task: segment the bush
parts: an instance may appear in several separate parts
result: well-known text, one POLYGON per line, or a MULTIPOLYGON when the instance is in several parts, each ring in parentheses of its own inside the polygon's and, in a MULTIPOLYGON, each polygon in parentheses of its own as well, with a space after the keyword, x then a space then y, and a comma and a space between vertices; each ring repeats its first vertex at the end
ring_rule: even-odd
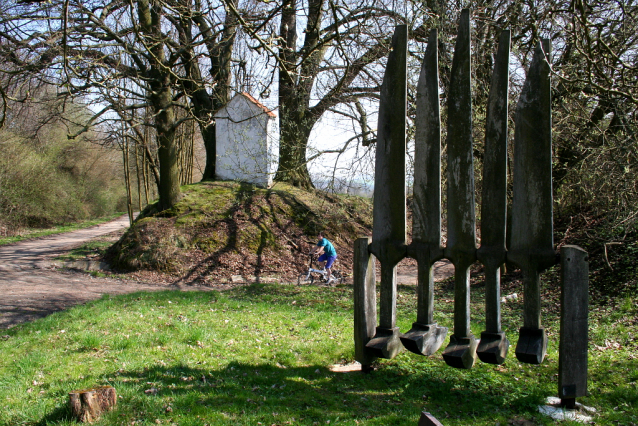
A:
POLYGON ((0 228, 4 228, 4 234, 9 235, 24 227, 44 227, 102 216, 123 210, 122 205, 126 203, 120 152, 101 147, 84 139, 72 141, 60 136, 49 139, 45 146, 35 146, 33 140, 9 130, 1 130, 0 135, 0 144, 3 154, 0 158, 0 212, 1 218, 0 228))

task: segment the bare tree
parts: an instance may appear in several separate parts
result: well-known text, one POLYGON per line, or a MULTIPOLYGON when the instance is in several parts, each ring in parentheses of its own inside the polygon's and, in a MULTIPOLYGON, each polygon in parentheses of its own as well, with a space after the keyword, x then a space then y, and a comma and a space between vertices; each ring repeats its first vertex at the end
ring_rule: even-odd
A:
MULTIPOLYGON (((204 1, 179 0, 174 7, 175 13, 170 19, 176 30, 181 48, 179 52, 184 68, 184 75, 179 81, 192 106, 192 114, 199 124, 206 150, 206 165, 202 180, 216 179, 216 152, 217 148, 214 115, 217 111, 228 103, 232 83, 231 64, 238 24, 237 18, 233 13, 229 13, 222 3, 214 4, 204 1)), ((228 0, 229 7, 236 8, 237 0, 228 0)))
POLYGON ((197 120, 208 151, 204 180, 215 177, 215 150, 214 112, 226 103, 231 82, 230 71, 234 35, 237 27, 234 15, 225 13, 223 4, 198 0, 120 0, 104 3, 73 0, 59 0, 44 3, 11 5, 0 10, 0 54, 9 59, 12 67, 4 72, 29 73, 63 88, 60 95, 86 95, 95 99, 96 113, 84 128, 92 124, 128 115, 130 121, 143 116, 132 111, 150 108, 153 122, 129 123, 132 127, 152 124, 155 130, 159 177, 159 208, 168 209, 180 198, 178 160, 178 150, 175 139, 176 130, 184 120, 197 120), (176 108, 187 112, 178 116, 176 108), (123 80, 131 83, 122 85, 123 80))
POLYGON ((389 37, 396 23, 405 21, 399 14, 393 11, 391 5, 372 1, 328 0, 282 0, 273 3, 264 20, 250 20, 250 16, 242 17, 239 10, 229 5, 247 34, 256 42, 254 48, 258 52, 265 52, 275 64, 278 85, 280 144, 279 164, 276 179, 302 187, 312 187, 307 165, 307 152, 309 136, 314 126, 324 113, 337 106, 352 103, 361 98, 376 97, 380 86, 381 68, 377 65, 387 54, 389 47, 389 37), (298 41, 302 33, 304 41, 298 41))

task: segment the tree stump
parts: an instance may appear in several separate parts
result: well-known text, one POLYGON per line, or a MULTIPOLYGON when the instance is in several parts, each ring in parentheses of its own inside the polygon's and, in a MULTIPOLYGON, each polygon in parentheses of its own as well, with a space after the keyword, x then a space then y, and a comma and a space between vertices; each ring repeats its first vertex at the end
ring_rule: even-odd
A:
POLYGON ((75 391, 69 393, 69 403, 72 414, 79 422, 87 423, 91 423, 99 418, 102 413, 112 408, 116 405, 117 399, 115 388, 109 386, 95 388, 75 391))

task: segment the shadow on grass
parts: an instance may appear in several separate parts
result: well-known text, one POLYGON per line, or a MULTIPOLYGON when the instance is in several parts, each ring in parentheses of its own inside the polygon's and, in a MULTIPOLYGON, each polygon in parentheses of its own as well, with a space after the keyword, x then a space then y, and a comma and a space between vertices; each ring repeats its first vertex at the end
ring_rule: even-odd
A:
MULTIPOLYGON (((324 366, 287 367, 278 363, 251 365, 231 361, 225 368, 217 370, 180 364, 172 366, 155 365, 143 370, 120 371, 115 378, 109 379, 121 397, 116 410, 105 415, 105 424, 135 421, 142 418, 161 422, 175 422, 179 424, 233 424, 237 420, 241 424, 283 424, 289 420, 297 424, 325 424, 338 421, 362 422, 366 424, 391 425, 417 424, 421 411, 430 411, 446 424, 445 420, 458 424, 470 424, 480 419, 487 421, 507 418, 509 409, 514 409, 516 413, 527 412, 532 413, 547 394, 542 388, 522 390, 496 383, 485 377, 481 380, 459 377, 457 369, 443 375, 431 362, 403 367, 395 365, 383 367, 369 374, 359 372, 333 373, 324 366)), ((66 419, 69 411, 59 408, 38 423, 42 425, 66 419)), ((276 358, 285 363, 288 356, 293 363, 294 354, 280 352, 276 358)))
MULTIPOLYGON (((233 361, 233 354, 221 351, 209 354, 211 359, 224 366, 211 368, 204 365, 187 365, 182 358, 167 366, 150 361, 147 369, 117 370, 86 379, 92 383, 113 385, 121 397, 116 410, 105 415, 104 424, 127 424, 145 418, 148 425, 158 419, 165 424, 193 425, 214 424, 284 424, 294 418, 296 424, 320 424, 358 421, 364 424, 381 425, 416 425, 421 411, 431 411, 444 425, 505 424, 514 416, 524 416, 539 424, 554 424, 537 413, 537 407, 549 396, 556 395, 557 385, 555 376, 557 365, 519 366, 511 347, 508 359, 502 368, 479 363, 471 370, 457 370, 446 366, 439 353, 429 359, 405 353, 390 361, 381 361, 379 369, 366 375, 359 372, 335 373, 318 364, 299 367, 290 367, 298 362, 295 353, 287 350, 274 351, 255 365, 233 361)), ((635 419, 623 407, 638 404, 638 394, 633 383, 638 377, 635 360, 618 357, 612 364, 592 361, 590 365, 591 397, 581 399, 584 405, 620 407, 609 415, 623 424, 635 419)), ((120 303, 171 300, 175 305, 228 300, 234 298, 246 300, 271 298, 268 302, 285 304, 293 298, 301 303, 297 287, 257 284, 228 292, 184 293, 179 292, 141 293, 117 297, 120 303)), ((68 410, 60 407, 35 424, 67 424, 68 410)), ((45 363, 46 359, 29 362, 37 366, 45 363)), ((326 309, 339 309, 330 300, 326 309)), ((320 295, 338 294, 338 288, 320 295)), ((313 351, 313 346, 309 345, 303 351, 313 351)), ((165 360, 172 358, 168 350, 165 360)), ((350 290, 344 285, 343 294, 350 290)), ((308 298, 318 297, 311 293, 308 298)))
POLYGON ((37 426, 47 426, 58 423, 63 422, 74 423, 74 420, 71 414, 71 412, 68 406, 61 406, 63 407, 58 407, 50 413, 44 417, 38 422, 34 424, 37 426))

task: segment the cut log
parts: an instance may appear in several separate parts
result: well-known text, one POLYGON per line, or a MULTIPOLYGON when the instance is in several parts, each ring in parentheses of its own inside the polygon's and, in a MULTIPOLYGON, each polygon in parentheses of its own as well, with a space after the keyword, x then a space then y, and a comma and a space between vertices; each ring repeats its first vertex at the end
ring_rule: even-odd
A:
POLYGON ((116 405, 117 399, 115 388, 108 386, 75 391, 69 393, 69 403, 73 417, 83 423, 91 423, 97 420, 102 413, 111 409, 116 405))

